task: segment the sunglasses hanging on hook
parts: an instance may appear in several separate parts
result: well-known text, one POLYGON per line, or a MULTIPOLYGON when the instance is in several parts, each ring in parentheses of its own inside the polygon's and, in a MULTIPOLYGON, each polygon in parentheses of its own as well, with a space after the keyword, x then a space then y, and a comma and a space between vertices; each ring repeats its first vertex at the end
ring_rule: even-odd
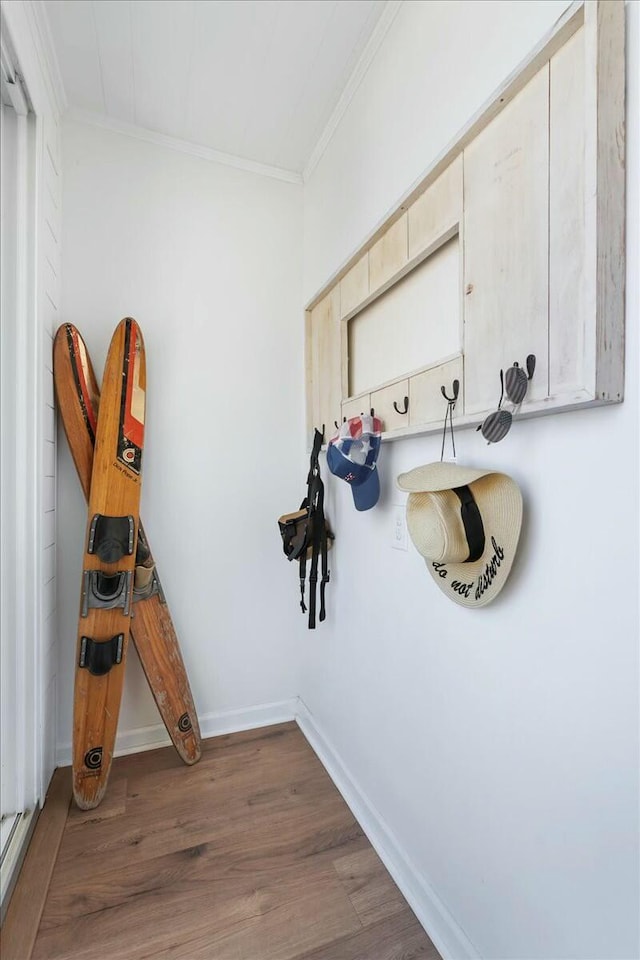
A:
POLYGON ((489 443, 496 443, 503 439, 509 431, 512 425, 514 417, 517 413, 526 395, 529 383, 533 377, 537 359, 531 354, 526 357, 526 373, 517 361, 505 372, 500 369, 501 394, 497 409, 489 415, 477 429, 489 443), (513 410, 507 410, 503 405, 505 393, 507 398, 513 405, 513 410))

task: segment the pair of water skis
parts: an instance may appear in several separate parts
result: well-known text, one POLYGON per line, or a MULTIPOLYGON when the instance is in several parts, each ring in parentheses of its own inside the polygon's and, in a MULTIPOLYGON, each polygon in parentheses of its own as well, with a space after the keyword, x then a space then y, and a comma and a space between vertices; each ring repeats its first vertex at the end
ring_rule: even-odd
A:
POLYGON ((106 790, 114 747, 123 686, 127 644, 131 635, 161 716, 176 750, 186 764, 196 763, 201 753, 200 732, 189 683, 174 628, 139 514, 145 411, 146 373, 144 343, 138 323, 129 317, 119 323, 111 342, 100 391, 86 347, 75 326, 63 323, 54 340, 54 379, 58 406, 74 463, 88 504, 88 518, 84 550, 75 680, 73 734, 73 793, 78 807, 89 810, 99 804, 106 790))

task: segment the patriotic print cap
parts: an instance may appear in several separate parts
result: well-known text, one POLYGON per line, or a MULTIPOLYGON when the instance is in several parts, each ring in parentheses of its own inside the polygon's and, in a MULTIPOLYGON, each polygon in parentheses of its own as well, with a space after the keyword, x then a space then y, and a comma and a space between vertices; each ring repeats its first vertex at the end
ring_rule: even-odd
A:
POLYGON ((342 424, 338 432, 330 441, 327 448, 327 464, 332 473, 350 484, 356 509, 362 512, 371 508, 378 502, 380 491, 379 479, 376 463, 380 448, 382 424, 379 418, 365 414, 352 418, 342 424))

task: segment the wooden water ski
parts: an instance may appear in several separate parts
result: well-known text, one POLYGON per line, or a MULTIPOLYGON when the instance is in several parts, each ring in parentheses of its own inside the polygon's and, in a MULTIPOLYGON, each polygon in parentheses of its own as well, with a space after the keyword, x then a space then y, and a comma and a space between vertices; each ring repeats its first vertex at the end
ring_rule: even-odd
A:
POLYGON ((126 652, 129 637, 140 495, 145 407, 146 371, 144 349, 141 333, 135 321, 127 317, 118 325, 111 341, 103 378, 103 394, 98 416, 85 541, 75 675, 72 765, 74 798, 81 809, 91 809, 100 802, 106 789, 114 747, 123 686, 126 652))
POLYGON ((74 798, 81 809, 91 809, 100 802, 106 789, 114 747, 123 686, 127 645, 129 637, 140 495, 145 408, 146 372, 144 346, 139 328, 134 320, 127 318, 118 325, 112 339, 104 371, 103 392, 96 428, 84 554, 76 660, 72 757, 74 798))
MULTIPOLYGON (((135 645, 152 693, 170 737, 181 759, 187 764, 194 764, 201 757, 201 736, 191 690, 173 622, 161 588, 154 561, 149 550, 149 558, 137 567, 134 579, 134 610, 131 625, 131 638, 135 645)), ((70 449, 85 496, 89 497, 100 392, 88 352, 81 336, 72 324, 63 324, 57 332, 54 343, 54 377, 59 408, 70 449)), ((149 547, 141 523, 140 538, 149 547)))

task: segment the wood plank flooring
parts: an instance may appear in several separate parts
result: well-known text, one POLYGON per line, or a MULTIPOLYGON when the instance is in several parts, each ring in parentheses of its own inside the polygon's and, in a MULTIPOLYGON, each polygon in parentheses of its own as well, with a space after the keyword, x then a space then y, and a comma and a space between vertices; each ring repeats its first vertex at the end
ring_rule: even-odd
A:
POLYGON ((41 815, 36 826, 2 925, 0 955, 3 960, 28 960, 31 956, 59 847, 64 831, 72 796, 71 771, 56 770, 47 791, 45 807, 46 813, 41 815))
POLYGON ((172 747, 114 760, 108 791, 102 804, 91 812, 70 808, 32 954, 33 960, 348 960, 440 960, 437 953, 296 724, 291 723, 205 740, 201 762, 190 768, 182 764, 172 747))

